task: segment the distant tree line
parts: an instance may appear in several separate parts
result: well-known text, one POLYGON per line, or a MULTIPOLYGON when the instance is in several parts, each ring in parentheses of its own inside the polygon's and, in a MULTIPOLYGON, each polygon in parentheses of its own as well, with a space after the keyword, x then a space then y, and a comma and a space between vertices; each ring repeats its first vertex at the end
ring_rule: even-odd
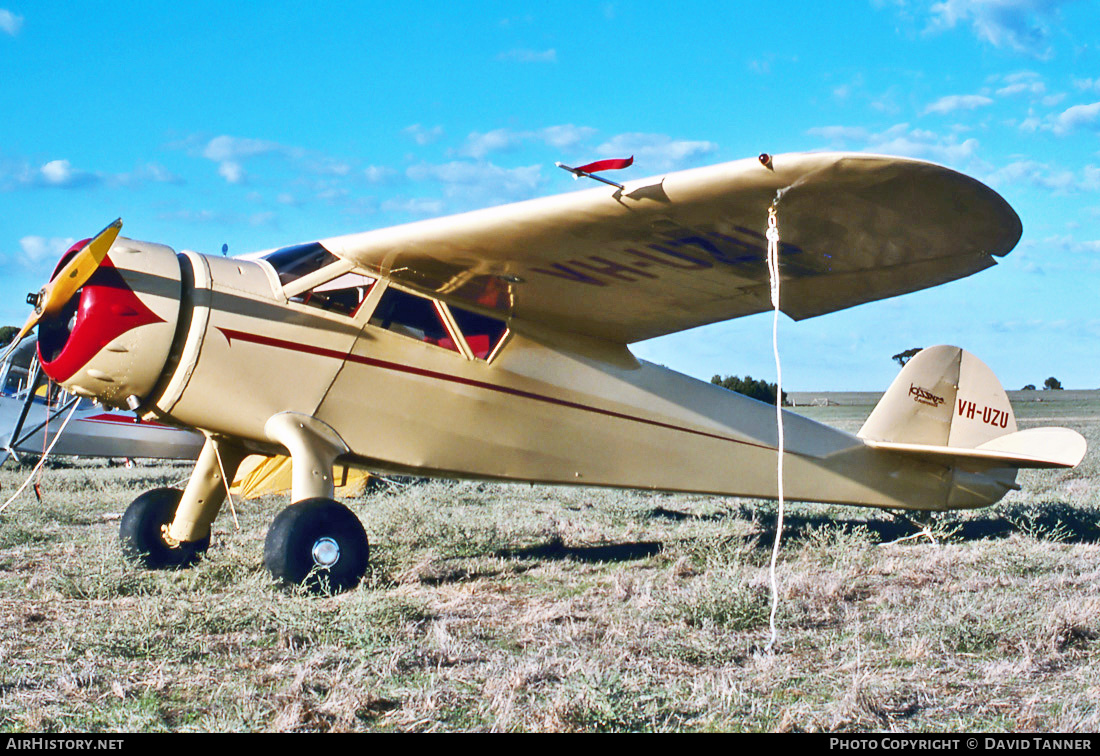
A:
MULTIPOLYGON (((741 378, 737 376, 727 376, 713 375, 711 383, 766 403, 775 404, 778 387, 776 383, 769 383, 763 380, 756 380, 748 376, 741 378)), ((784 391, 782 395, 782 404, 789 407, 788 394, 784 391)))
MULTIPOLYGON (((910 359, 923 349, 920 347, 908 349, 890 357, 899 364, 899 366, 904 367, 910 359)), ((1062 390, 1063 386, 1059 380, 1052 376, 1046 379, 1043 386, 1044 390, 1062 390)), ((1020 390, 1036 390, 1035 384, 1027 384, 1020 390)))
MULTIPOLYGON (((1043 386, 1043 390, 1063 390, 1063 387, 1060 381, 1056 378, 1052 376, 1047 378, 1043 386)), ((1020 390, 1036 390, 1036 386, 1033 384, 1027 384, 1020 390)))
POLYGON ((923 349, 922 347, 914 347, 906 350, 892 356, 892 359, 897 362, 903 368, 909 360, 923 349))

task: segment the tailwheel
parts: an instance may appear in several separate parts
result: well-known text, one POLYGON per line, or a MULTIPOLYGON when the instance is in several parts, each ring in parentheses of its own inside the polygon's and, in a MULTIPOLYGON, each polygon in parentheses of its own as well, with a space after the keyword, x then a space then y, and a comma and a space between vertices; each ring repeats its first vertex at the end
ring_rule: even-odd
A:
POLYGON ((149 569, 174 569, 192 566, 209 547, 210 536, 191 542, 173 542, 167 538, 167 529, 173 520, 182 495, 182 491, 169 488, 149 490, 136 498, 128 507, 121 520, 119 535, 123 554, 128 558, 149 569))
POLYGON ((369 544, 363 527, 353 512, 342 504, 327 498, 311 498, 292 504, 275 518, 268 532, 264 549, 265 566, 278 581, 289 586, 301 585, 311 592, 318 593, 327 591, 338 592, 354 588, 366 573, 369 556, 369 544))

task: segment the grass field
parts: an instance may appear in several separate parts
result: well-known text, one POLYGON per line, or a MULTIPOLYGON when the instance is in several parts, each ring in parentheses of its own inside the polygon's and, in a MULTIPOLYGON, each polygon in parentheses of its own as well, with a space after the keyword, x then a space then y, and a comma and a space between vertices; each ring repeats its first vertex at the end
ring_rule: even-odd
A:
MULTIPOLYGON (((117 553, 117 516, 140 491, 185 480, 189 466, 151 463, 129 469, 96 462, 59 462, 42 474, 42 503, 28 493, 0 516, 0 729, 7 731, 684 730, 760 731, 1091 731, 1100 728, 1100 394, 1076 394, 1060 402, 1017 402, 1019 425, 1064 424, 1085 434, 1092 449, 1078 470, 1021 473, 1023 488, 993 508, 939 518, 940 540, 888 543, 913 532, 880 513, 856 508, 791 505, 780 563, 779 643, 768 653, 768 566, 776 509, 768 502, 575 488, 440 482, 379 488, 351 502, 371 538, 373 564, 365 584, 332 598, 298 595, 274 588, 261 564, 266 527, 285 502, 276 497, 237 506, 239 530, 227 510, 218 519, 208 557, 188 572, 144 572, 125 563, 117 553)), ((816 419, 855 430, 871 406, 858 403, 798 409, 816 419)), ((7 466, 0 471, 0 489, 11 493, 28 472, 7 466)))

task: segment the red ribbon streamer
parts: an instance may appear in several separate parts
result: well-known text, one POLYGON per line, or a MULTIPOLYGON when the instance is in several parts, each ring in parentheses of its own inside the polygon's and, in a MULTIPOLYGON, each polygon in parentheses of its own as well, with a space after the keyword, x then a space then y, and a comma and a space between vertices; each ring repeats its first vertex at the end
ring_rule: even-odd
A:
POLYGON ((583 166, 578 167, 573 170, 587 173, 592 173, 600 171, 609 170, 621 169, 629 167, 633 162, 633 156, 626 159, 607 159, 593 162, 583 166))

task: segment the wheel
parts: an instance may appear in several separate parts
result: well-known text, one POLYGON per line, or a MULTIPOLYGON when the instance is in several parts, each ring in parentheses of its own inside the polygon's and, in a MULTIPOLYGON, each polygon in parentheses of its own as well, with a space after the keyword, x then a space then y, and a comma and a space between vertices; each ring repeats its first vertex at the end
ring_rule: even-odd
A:
POLYGON ((164 540, 165 529, 173 520, 182 495, 182 491, 168 488, 149 490, 136 498, 128 507, 121 521, 119 534, 123 555, 149 569, 169 569, 189 567, 195 563, 211 544, 209 535, 197 541, 170 545, 164 540))
POLYGON ((302 585, 311 592, 342 591, 357 586, 366 571, 369 558, 369 545, 364 529, 355 514, 342 504, 328 498, 313 498, 294 503, 276 517, 267 534, 264 550, 264 563, 272 575, 283 584, 291 586, 302 585))

